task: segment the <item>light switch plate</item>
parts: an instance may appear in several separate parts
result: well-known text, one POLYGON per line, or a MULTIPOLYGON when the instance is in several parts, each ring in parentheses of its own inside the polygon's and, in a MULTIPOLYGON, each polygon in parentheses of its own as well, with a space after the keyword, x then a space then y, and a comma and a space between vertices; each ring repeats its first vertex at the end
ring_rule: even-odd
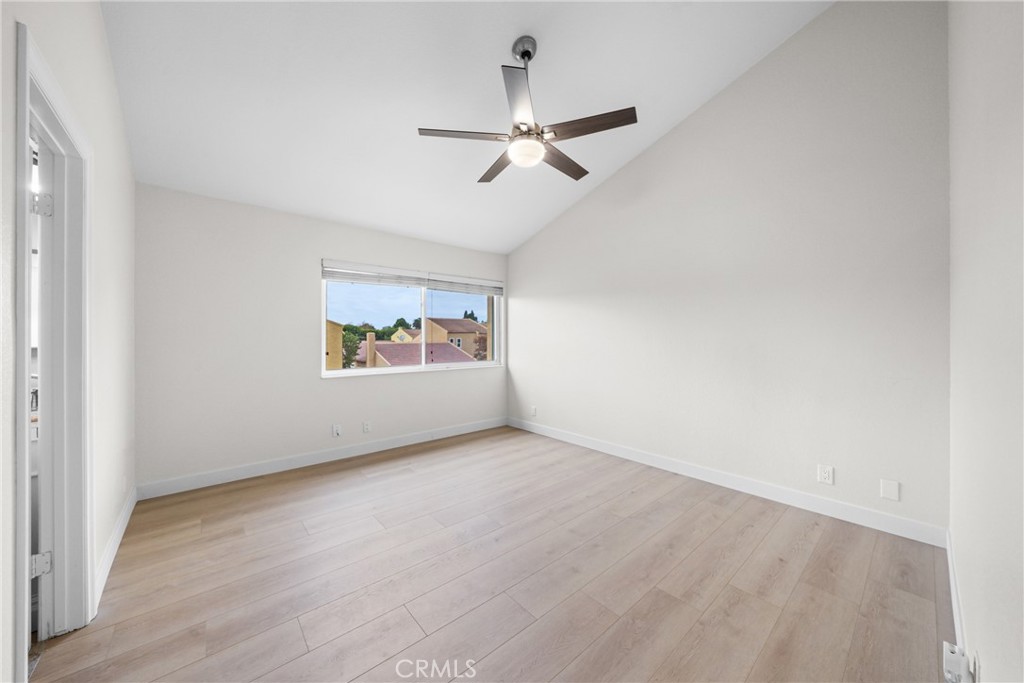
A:
POLYGON ((880 497, 886 499, 897 501, 900 501, 900 484, 898 481, 882 479, 880 481, 880 497))

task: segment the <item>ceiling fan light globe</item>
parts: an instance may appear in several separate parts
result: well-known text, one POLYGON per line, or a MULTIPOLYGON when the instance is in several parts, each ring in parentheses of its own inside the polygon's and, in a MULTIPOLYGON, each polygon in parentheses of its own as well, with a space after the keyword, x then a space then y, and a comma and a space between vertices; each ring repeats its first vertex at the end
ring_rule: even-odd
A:
POLYGON ((507 152, 510 161, 516 166, 526 168, 538 165, 543 159, 545 155, 545 146, 541 141, 531 136, 522 135, 514 139, 509 145, 507 152))

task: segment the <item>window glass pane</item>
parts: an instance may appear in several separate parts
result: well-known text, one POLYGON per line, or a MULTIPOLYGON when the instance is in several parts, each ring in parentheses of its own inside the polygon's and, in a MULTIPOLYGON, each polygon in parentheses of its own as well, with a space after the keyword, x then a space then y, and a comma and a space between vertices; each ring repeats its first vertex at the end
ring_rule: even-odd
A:
POLYGON ((426 337, 426 363, 453 363, 486 361, 493 360, 493 314, 495 297, 479 294, 469 294, 428 289, 426 293, 426 322, 424 326, 426 337))
POLYGON ((325 370, 421 365, 420 326, 420 288, 345 283, 328 281, 326 285, 326 345, 325 370))

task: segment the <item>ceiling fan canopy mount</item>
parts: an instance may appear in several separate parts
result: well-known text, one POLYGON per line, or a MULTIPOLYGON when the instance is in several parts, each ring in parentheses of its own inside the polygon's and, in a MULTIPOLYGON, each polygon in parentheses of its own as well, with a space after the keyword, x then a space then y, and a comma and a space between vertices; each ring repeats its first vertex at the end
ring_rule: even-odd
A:
POLYGON ((516 61, 525 64, 536 57, 537 51, 537 42, 532 36, 524 35, 515 40, 512 47, 512 53, 516 61))
POLYGON ((422 136, 491 141, 507 143, 508 147, 477 182, 489 183, 510 164, 526 168, 545 162, 575 180, 584 177, 589 172, 555 147, 552 143, 636 123, 636 111, 633 107, 542 127, 535 119, 528 79, 528 65, 537 55, 537 42, 532 36, 524 35, 514 40, 511 53, 523 66, 501 66, 513 124, 509 134, 420 128, 418 133, 422 136))

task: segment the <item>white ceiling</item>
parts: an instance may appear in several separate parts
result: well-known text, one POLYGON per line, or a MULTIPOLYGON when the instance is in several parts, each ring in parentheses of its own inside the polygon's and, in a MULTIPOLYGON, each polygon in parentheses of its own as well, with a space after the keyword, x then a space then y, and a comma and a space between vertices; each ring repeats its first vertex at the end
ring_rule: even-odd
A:
POLYGON ((610 176, 827 7, 826 3, 449 3, 105 3, 103 9, 138 180, 175 189, 493 252, 510 252, 610 176), (528 32, 540 44, 529 73, 536 117, 544 125, 635 105, 639 124, 564 142, 558 146, 591 172, 577 183, 545 164, 532 169, 508 168, 490 185, 475 182, 504 149, 500 143, 418 137, 418 126, 506 133, 511 124, 499 66, 515 63, 509 51, 514 38, 528 32))

